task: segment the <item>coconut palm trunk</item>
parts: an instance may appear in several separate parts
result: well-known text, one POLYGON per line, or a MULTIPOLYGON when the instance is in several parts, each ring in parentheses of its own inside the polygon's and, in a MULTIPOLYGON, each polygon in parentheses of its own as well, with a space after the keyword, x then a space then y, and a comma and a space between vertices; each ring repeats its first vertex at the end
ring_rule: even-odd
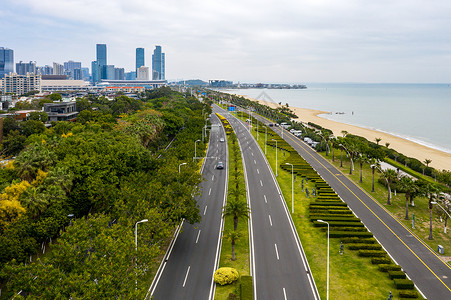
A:
POLYGON ((375 167, 373 167, 372 170, 372 192, 375 192, 375 167))

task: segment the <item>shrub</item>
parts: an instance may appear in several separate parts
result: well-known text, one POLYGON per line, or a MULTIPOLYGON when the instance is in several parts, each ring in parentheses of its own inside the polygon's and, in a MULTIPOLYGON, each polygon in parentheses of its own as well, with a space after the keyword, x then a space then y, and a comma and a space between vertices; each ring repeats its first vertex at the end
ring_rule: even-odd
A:
POLYGON ((344 244, 357 243, 372 244, 376 243, 376 239, 374 238, 367 238, 349 237, 345 237, 341 239, 341 242, 346 243, 344 244))
POLYGON ((371 260, 372 264, 391 264, 393 263, 390 258, 386 257, 373 257, 371 260))
POLYGON ((355 243, 351 243, 353 244, 348 244, 348 248, 351 250, 381 250, 382 248, 382 246, 378 244, 373 244, 355 243))
POLYGON ((418 298, 419 296, 417 291, 415 290, 400 290, 399 293, 399 297, 402 298, 418 298))
POLYGON ((401 267, 399 265, 391 264, 380 264, 378 267, 380 272, 397 271, 401 271, 401 267))
POLYGON ((359 256, 364 257, 386 257, 386 252, 383 250, 359 250, 358 253, 359 256))
POLYGON ((410 290, 414 289, 414 284, 411 280, 407 279, 394 279, 394 282, 395 288, 405 290, 410 290))
POLYGON ((222 267, 217 270, 214 274, 214 280, 217 284, 224 285, 230 284, 237 280, 239 278, 239 274, 237 270, 233 268, 227 267, 222 267))
POLYGON ((392 279, 398 278, 402 279, 406 279, 406 274, 402 271, 390 271, 392 270, 388 271, 389 278, 392 279))
POLYGON ((330 237, 333 238, 352 237, 364 237, 366 238, 373 237, 373 234, 370 232, 365 232, 347 231, 331 231, 330 233, 330 237))
MULTIPOLYGON (((330 230, 333 231, 348 231, 363 232, 367 232, 367 229, 364 227, 363 226, 359 227, 339 227, 331 226, 330 230)), ((354 224, 358 224, 360 223, 356 223, 354 224)), ((324 228, 323 228, 324 230, 326 229, 324 228)))
MULTIPOLYGON (((363 223, 355 222, 342 222, 332 221, 328 223, 331 227, 359 227, 363 228, 364 226, 364 224, 363 223)), ((321 222, 315 221, 313 222, 315 227, 325 227, 328 225, 326 224, 321 222)), ((345 230, 341 228, 340 228, 340 230, 345 230)), ((355 230, 358 231, 360 230, 355 230)), ((356 228, 352 228, 354 229, 356 228)))
POLYGON ((240 299, 243 300, 252 300, 253 298, 253 287, 252 276, 242 276, 241 279, 241 295, 240 299))

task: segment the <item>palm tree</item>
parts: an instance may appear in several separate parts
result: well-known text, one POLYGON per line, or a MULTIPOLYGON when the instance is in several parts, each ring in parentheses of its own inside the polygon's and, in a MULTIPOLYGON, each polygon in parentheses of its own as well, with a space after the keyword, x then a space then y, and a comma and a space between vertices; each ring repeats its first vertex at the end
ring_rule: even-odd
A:
POLYGON ((433 202, 435 196, 436 198, 436 194, 438 191, 438 189, 433 185, 429 183, 423 187, 423 194, 427 197, 429 198, 428 206, 429 206, 430 226, 429 231, 429 235, 428 239, 431 240, 433 239, 432 228, 432 216, 433 202))
POLYGON ((378 146, 379 144, 379 142, 383 139, 379 138, 375 138, 375 140, 377 144, 378 146))
POLYGON ((402 176, 398 183, 399 189, 405 192, 406 202, 406 213, 405 220, 407 220, 409 219, 408 212, 408 208, 409 204, 410 196, 412 192, 415 188, 415 182, 408 176, 402 176))
POLYGON ((371 158, 369 162, 372 170, 372 192, 376 191, 375 190, 375 170, 380 167, 380 163, 379 160, 375 159, 376 158, 371 158))
POLYGON ((424 162, 426 165, 427 168, 428 166, 432 161, 431 159, 425 159, 424 162))
POLYGON ((230 230, 227 230, 223 232, 223 238, 227 239, 227 240, 231 241, 232 249, 232 256, 231 260, 234 261, 236 260, 235 253, 235 245, 238 240, 241 236, 242 235, 238 232, 230 230))
POLYGON ((231 216, 233 217, 234 225, 234 231, 236 231, 238 225, 238 221, 240 218, 245 220, 249 218, 250 209, 245 201, 239 200, 239 198, 236 198, 231 200, 227 201, 227 205, 223 208, 223 217, 231 216))
POLYGON ((358 182, 362 183, 363 181, 363 163, 367 162, 367 158, 365 157, 360 153, 359 154, 356 159, 355 161, 359 163, 360 167, 360 181, 358 182))
POLYGON ((397 174, 395 170, 389 168, 382 172, 387 182, 388 188, 388 196, 387 205, 391 205, 390 198, 391 200, 391 183, 395 180, 397 179, 397 174))
POLYGON ((387 148, 389 147, 390 143, 388 142, 386 142, 385 145, 387 148))
POLYGON ((344 138, 345 137, 347 137, 345 136, 349 133, 345 130, 342 130, 341 132, 344 138))

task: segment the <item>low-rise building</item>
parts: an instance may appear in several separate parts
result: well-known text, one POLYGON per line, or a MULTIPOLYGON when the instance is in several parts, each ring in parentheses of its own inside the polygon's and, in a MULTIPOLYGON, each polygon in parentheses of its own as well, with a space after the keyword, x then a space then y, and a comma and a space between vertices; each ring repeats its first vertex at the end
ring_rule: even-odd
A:
POLYGON ((78 112, 76 109, 76 102, 59 102, 55 103, 44 103, 44 112, 46 112, 48 116, 48 121, 52 122, 53 121, 71 121, 75 120, 78 114, 78 112))

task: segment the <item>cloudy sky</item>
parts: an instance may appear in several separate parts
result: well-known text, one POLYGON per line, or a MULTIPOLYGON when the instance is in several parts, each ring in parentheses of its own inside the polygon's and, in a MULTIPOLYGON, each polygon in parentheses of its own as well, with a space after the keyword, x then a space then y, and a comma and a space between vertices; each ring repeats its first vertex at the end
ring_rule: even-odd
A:
POLYGON ((136 47, 146 48, 146 65, 151 66, 151 53, 156 45, 161 45, 166 55, 166 79, 224 79, 245 82, 402 82, 451 83, 451 1, 447 0, 276 0, 230 0, 226 1, 202 0, 0 0, 0 45, 15 50, 15 61, 36 61, 38 66, 71 60, 81 61, 84 66, 90 66, 90 62, 95 59, 95 43, 106 43, 108 50, 108 63, 124 68, 128 71, 134 70, 136 47))

